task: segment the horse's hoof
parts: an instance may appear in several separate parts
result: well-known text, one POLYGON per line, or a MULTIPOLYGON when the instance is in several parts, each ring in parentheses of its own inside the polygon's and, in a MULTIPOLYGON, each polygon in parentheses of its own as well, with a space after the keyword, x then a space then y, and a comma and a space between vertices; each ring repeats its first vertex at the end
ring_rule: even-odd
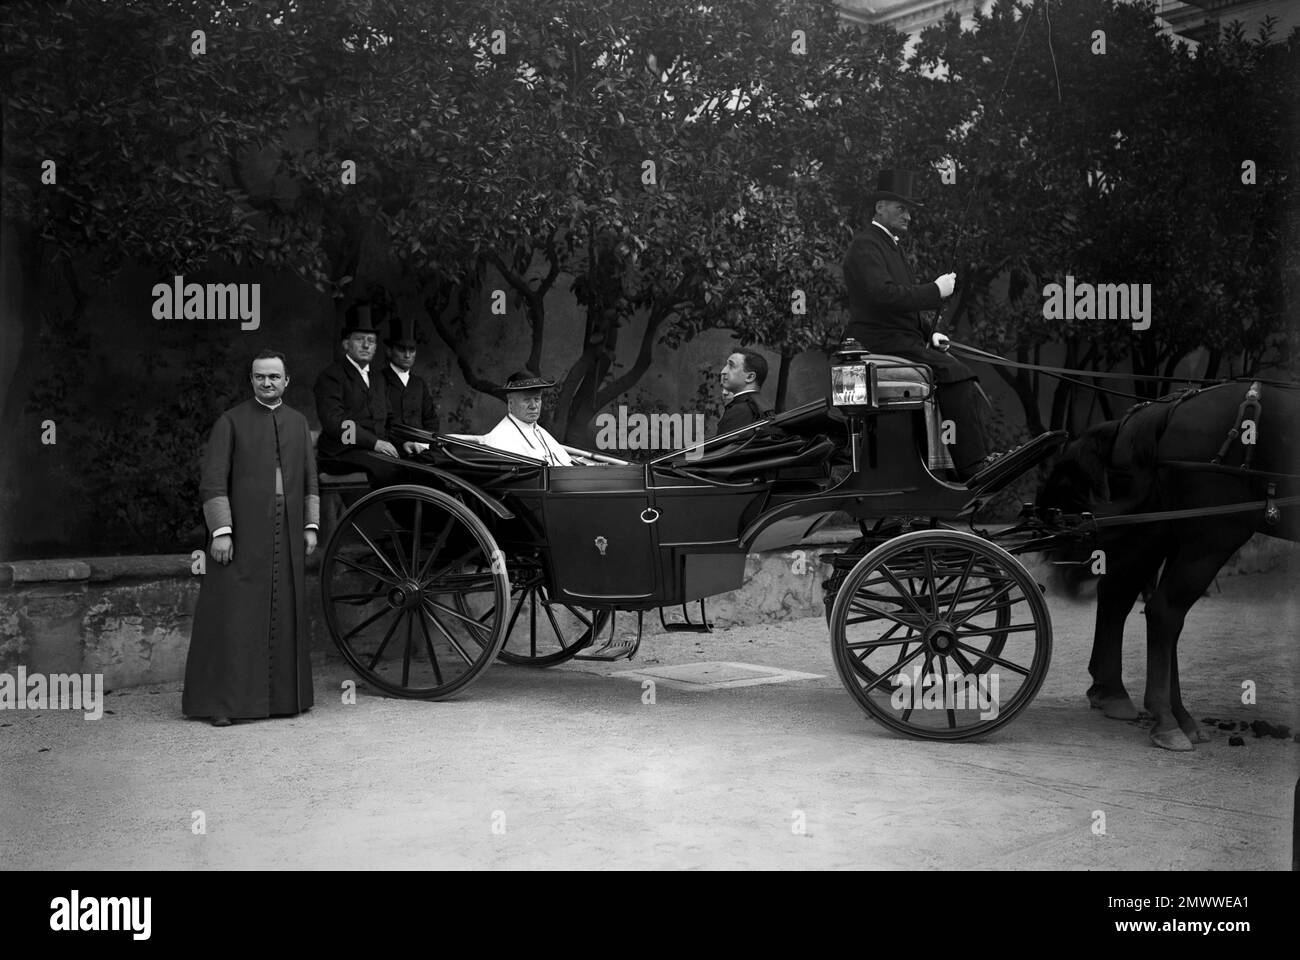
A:
POLYGON ((1192 742, 1184 732, 1178 728, 1165 731, 1154 729, 1150 732, 1150 738, 1155 745, 1167 750, 1185 752, 1194 750, 1192 742))
POLYGON ((1104 698, 1097 696, 1089 695, 1090 706, 1095 709, 1101 709, 1107 718, 1122 720, 1136 720, 1139 716, 1139 712, 1129 697, 1104 698))

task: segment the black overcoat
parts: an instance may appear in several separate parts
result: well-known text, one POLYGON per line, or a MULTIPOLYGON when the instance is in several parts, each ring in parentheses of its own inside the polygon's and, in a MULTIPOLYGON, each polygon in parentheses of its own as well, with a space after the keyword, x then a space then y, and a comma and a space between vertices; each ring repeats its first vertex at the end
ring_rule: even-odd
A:
POLYGON ((371 384, 368 388, 357 368, 345 358, 332 364, 320 372, 314 389, 321 428, 317 450, 320 459, 331 459, 349 451, 373 451, 377 440, 388 440, 386 429, 388 412, 385 383, 377 364, 371 363, 368 370, 371 384), (354 445, 348 446, 342 442, 343 423, 348 420, 355 424, 354 445))
POLYGON ((943 300, 936 282, 916 283, 911 269, 903 253, 880 227, 870 223, 853 238, 843 263, 843 271, 849 302, 850 322, 843 335, 856 339, 872 353, 898 356, 931 366, 938 384, 952 383, 975 378, 976 374, 952 355, 928 347, 935 325, 919 311, 938 308, 943 300))
POLYGON ((390 365, 385 364, 383 370, 388 414, 387 427, 390 437, 392 425, 401 424, 437 433, 437 410, 436 405, 425 381, 418 375, 410 373, 405 387, 390 365))

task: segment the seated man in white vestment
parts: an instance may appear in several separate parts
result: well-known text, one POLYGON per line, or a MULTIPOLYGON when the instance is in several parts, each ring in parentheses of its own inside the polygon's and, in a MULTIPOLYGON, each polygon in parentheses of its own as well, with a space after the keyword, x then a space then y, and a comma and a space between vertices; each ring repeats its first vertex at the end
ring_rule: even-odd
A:
POLYGON ((538 423, 542 410, 542 390, 554 386, 554 382, 528 372, 517 372, 511 375, 504 386, 508 411, 506 416, 488 433, 477 439, 488 446, 545 461, 552 466, 574 465, 574 460, 561 444, 538 423))

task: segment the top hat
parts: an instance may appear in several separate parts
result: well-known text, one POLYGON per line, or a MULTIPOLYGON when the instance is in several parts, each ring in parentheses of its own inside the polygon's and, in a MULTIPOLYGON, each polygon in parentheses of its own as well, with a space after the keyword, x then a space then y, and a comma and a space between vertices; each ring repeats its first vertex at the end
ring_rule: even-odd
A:
POLYGON ((413 319, 390 316, 388 320, 388 326, 389 336, 386 344, 393 346, 411 348, 417 348, 415 333, 415 324, 413 319))
POLYGON ((372 333, 378 336, 379 332, 372 324, 372 305, 368 303, 357 303, 348 307, 345 313, 345 320, 340 339, 348 339, 352 334, 357 332, 372 333))
POLYGON ((903 202, 911 206, 919 208, 923 206, 914 195, 917 172, 908 170, 885 170, 880 173, 875 191, 868 195, 867 202, 868 213, 874 211, 875 204, 881 200, 893 200, 903 202))
POLYGON ((555 382, 547 380, 539 375, 523 371, 519 371, 510 375, 504 386, 504 391, 530 390, 555 386, 555 382))

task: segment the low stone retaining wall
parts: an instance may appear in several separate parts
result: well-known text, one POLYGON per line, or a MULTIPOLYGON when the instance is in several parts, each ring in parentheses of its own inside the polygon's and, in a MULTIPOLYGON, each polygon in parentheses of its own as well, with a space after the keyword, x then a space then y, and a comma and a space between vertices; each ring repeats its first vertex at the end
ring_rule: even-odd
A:
MULTIPOLYGON (((103 673, 106 689, 182 679, 199 582, 189 555, 0 562, 0 672, 14 672, 20 664, 30 673, 103 673)), ((853 529, 827 530, 800 547, 748 556, 743 588, 707 600, 708 616, 717 628, 822 615, 822 583, 831 569, 818 561, 818 554, 844 550, 855 535, 853 529)), ((1297 550, 1296 545, 1256 536, 1230 560, 1219 576, 1266 571, 1287 563, 1297 550)), ((316 649, 333 649, 320 612, 317 554, 309 563, 307 604, 312 642, 316 649)), ((1036 555, 1025 558, 1032 573, 1042 581, 1048 569, 1036 555)), ((661 632, 658 617, 652 613, 646 617, 647 635, 661 632)), ((698 618, 698 604, 690 604, 691 618, 698 618)), ((681 614, 669 611, 670 622, 681 614)))

